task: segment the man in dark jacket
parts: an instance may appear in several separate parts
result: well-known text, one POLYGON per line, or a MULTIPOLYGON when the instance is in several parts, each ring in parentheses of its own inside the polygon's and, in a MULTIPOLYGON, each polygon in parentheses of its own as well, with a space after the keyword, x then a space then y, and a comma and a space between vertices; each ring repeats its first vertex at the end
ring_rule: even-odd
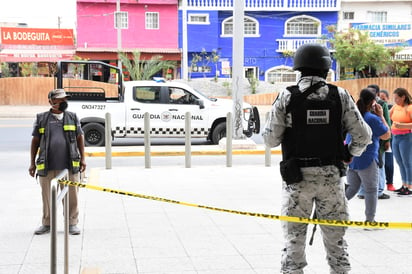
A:
MULTIPOLYGON (((81 128, 80 123, 75 113, 66 111, 68 105, 67 100, 68 96, 63 89, 56 89, 49 92, 48 98, 51 108, 49 111, 37 114, 33 128, 30 155, 31 160, 29 169, 29 173, 33 178, 37 173, 42 191, 43 210, 42 219, 42 224, 39 228, 35 230, 35 234, 40 235, 50 231, 50 194, 51 180, 57 176, 63 169, 69 169, 69 181, 80 182, 80 173, 85 171, 86 167, 84 152, 84 143, 83 132, 81 128)), ((69 186, 69 232, 72 236, 80 234, 80 230, 77 226, 79 213, 78 206, 78 187, 69 186)))

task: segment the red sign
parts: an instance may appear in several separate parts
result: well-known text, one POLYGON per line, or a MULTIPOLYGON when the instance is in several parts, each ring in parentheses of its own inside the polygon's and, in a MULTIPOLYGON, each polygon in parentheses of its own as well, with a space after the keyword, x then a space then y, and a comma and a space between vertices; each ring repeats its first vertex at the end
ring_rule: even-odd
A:
POLYGON ((11 45, 57 45, 74 46, 74 37, 72 29, 46 29, 24 28, 14 28, 2 27, 0 31, 1 33, 1 43, 11 45))
POLYGON ((67 60, 72 58, 75 52, 68 50, 57 50, 51 51, 53 50, 33 51, 29 50, 25 51, 11 51, 8 50, 0 52, 0 61, 3 62, 55 62, 59 60, 67 60))

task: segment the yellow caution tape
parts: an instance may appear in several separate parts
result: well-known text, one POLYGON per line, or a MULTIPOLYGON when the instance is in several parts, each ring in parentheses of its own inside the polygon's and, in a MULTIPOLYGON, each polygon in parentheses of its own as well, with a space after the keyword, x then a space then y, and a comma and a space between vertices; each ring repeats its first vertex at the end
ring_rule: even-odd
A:
POLYGON ((145 199, 188 206, 217 211, 235 214, 265 218, 298 223, 315 224, 332 226, 347 227, 369 228, 392 229, 412 229, 412 223, 400 222, 371 222, 367 221, 333 220, 315 219, 298 217, 288 216, 284 216, 269 214, 248 212, 201 205, 185 202, 141 194, 106 188, 98 186, 64 180, 60 179, 59 182, 66 185, 74 186, 106 192, 123 195, 145 199))

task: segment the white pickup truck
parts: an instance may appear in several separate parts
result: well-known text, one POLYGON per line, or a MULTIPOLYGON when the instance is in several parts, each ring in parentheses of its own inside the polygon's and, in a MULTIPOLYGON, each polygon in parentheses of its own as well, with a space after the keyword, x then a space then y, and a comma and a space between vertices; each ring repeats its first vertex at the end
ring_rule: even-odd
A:
MULTIPOLYGON (((185 137, 185 116, 188 111, 191 115, 191 138, 206 138, 214 144, 218 143, 220 139, 226 136, 226 117, 228 112, 232 112, 233 106, 232 100, 224 99, 210 98, 183 83, 175 81, 134 81, 122 82, 122 73, 120 69, 105 63, 96 61, 60 61, 57 66, 56 81, 57 88, 64 88, 70 96, 68 110, 76 113, 80 120, 85 136, 85 146, 103 146, 105 141, 105 113, 111 113, 112 138, 136 137, 140 138, 144 137, 144 114, 149 112, 150 122, 150 137, 185 137), (116 90, 116 96, 108 96, 110 90, 116 90)), ((242 117, 244 133, 248 138, 254 133, 259 133, 260 127, 259 113, 256 107, 243 103, 243 117, 242 117)))

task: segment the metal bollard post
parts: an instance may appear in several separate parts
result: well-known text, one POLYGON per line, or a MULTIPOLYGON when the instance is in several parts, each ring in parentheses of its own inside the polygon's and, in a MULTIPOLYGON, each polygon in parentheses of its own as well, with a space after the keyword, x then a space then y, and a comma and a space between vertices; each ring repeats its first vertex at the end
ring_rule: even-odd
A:
POLYGON ((64 237, 64 273, 67 274, 69 273, 69 243, 68 239, 69 231, 69 190, 68 192, 69 186, 65 186, 61 191, 59 195, 57 195, 58 187, 59 185, 58 180, 63 179, 68 179, 68 170, 64 169, 56 177, 52 179, 51 183, 50 192, 50 232, 51 236, 50 241, 50 274, 57 274, 57 211, 57 207, 58 203, 64 199, 64 230, 65 228, 64 237))
POLYGON ((56 223, 57 225, 56 219, 57 203, 56 199, 57 195, 57 188, 58 184, 53 180, 51 184, 50 205, 50 212, 51 210, 50 219, 50 231, 51 235, 50 246, 50 273, 52 274, 56 274, 57 272, 57 230, 56 223))
POLYGON ((65 274, 69 274, 69 224, 69 197, 70 199, 69 190, 69 186, 65 186, 64 188, 68 190, 67 191, 63 198, 64 200, 64 228, 65 226, 64 233, 64 272, 65 274))
POLYGON ((148 112, 147 111, 144 115, 144 137, 145 155, 145 168, 151 168, 151 152, 150 145, 151 147, 150 140, 150 116, 148 112))
MULTIPOLYGON (((271 165, 271 148, 265 145, 265 165, 266 167, 270 167, 271 165)), ((270 113, 267 113, 266 116, 266 121, 268 121, 270 113)))
POLYGON ((105 116, 105 155, 106 155, 105 159, 106 165, 106 169, 111 169, 112 167, 112 155, 111 136, 111 115, 110 113, 106 113, 105 116))
POLYGON ((190 168, 191 166, 191 114, 190 112, 186 112, 185 117, 185 166, 186 168, 190 168))
POLYGON ((233 128, 232 113, 228 112, 230 113, 227 113, 226 124, 226 166, 228 167, 232 167, 232 155, 233 157, 232 148, 233 128))

